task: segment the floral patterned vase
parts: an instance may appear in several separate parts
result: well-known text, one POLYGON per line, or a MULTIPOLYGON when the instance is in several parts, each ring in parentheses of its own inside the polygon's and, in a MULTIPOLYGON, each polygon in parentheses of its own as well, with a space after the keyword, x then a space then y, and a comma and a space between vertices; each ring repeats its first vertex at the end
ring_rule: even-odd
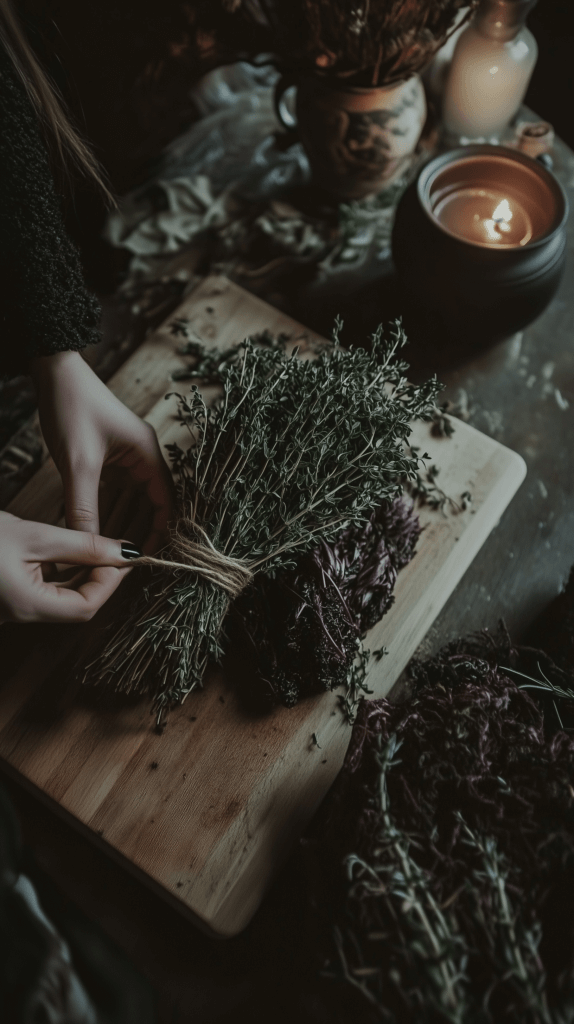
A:
POLYGON ((295 130, 307 154, 315 183, 340 199, 361 199, 377 193, 398 178, 409 165, 425 123, 427 111, 424 89, 418 76, 385 87, 367 88, 341 87, 317 76, 302 77, 296 82, 286 75, 278 82, 276 90, 276 108, 279 119, 287 129, 295 130), (297 87, 295 115, 291 113, 285 99, 285 91, 295 83, 297 87))

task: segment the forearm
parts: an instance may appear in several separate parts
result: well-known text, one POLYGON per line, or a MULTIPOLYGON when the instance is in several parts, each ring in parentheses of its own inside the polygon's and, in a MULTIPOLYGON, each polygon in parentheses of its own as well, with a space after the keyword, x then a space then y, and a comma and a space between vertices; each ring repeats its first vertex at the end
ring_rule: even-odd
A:
POLYGON ((67 366, 74 365, 76 361, 82 358, 79 352, 71 350, 66 350, 47 355, 41 354, 31 356, 28 361, 28 369, 36 390, 46 386, 50 382, 65 375, 67 366))
POLYGON ((86 290, 78 254, 66 233, 45 147, 34 112, 21 84, 16 81, 0 48, 0 375, 7 376, 26 371, 29 358, 66 350, 77 350, 99 339, 99 304, 86 290))
POLYGON ((52 355, 59 352, 78 351, 100 340, 99 322, 100 310, 97 300, 87 293, 82 279, 77 255, 62 257, 61 253, 54 254, 50 233, 28 231, 12 242, 14 232, 2 230, 4 226, 0 221, 2 239, 0 257, 0 376, 8 376, 29 372, 30 361, 37 357, 52 355))

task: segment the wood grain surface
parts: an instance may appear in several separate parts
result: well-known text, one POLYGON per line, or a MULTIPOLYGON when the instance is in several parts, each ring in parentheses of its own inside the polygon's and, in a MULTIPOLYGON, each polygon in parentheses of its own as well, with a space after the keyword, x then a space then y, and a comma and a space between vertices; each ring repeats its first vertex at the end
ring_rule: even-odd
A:
MULTIPOLYGON (((223 669, 212 669, 203 691, 191 695, 182 708, 172 713, 162 735, 155 733, 147 702, 114 698, 80 689, 70 678, 75 649, 87 640, 92 626, 29 631, 26 656, 17 664, 3 665, 0 692, 0 754, 3 766, 81 828, 163 896, 214 933, 227 937, 240 931, 252 917, 272 877, 340 770, 350 736, 335 694, 326 694, 259 717, 245 711, 232 684, 237 668, 230 656, 223 669)), ((522 481, 526 467, 521 457, 458 420, 453 438, 434 439, 427 425, 416 425, 415 438, 441 469, 440 486, 456 500, 466 490, 474 496, 471 508, 457 513, 420 509, 424 528, 414 560, 400 573, 393 608, 366 638, 369 649, 388 648, 384 658, 370 661, 367 682, 376 697, 388 693, 522 481)), ((163 443, 178 435, 173 406, 163 395, 174 387, 169 375, 183 363, 168 324, 183 315, 203 341, 223 347, 263 328, 310 340, 311 332, 225 279, 212 277, 202 282, 169 320, 139 348, 109 383, 112 390, 128 405, 154 425, 163 443)), ((62 522, 63 506, 60 479, 49 460, 8 509, 22 517, 53 523, 62 522)))

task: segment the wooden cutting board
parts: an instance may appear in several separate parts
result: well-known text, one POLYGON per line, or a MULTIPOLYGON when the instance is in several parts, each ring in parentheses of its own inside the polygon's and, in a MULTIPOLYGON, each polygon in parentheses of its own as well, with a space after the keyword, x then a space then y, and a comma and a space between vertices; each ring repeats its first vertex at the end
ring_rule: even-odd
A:
MULTIPOLYGON (((246 926, 260 902, 273 875, 331 785, 342 764, 351 733, 338 707, 337 695, 329 693, 259 717, 248 714, 235 697, 232 684, 234 664, 212 671, 203 691, 191 695, 183 707, 172 714, 163 735, 155 733, 147 702, 114 704, 70 683, 70 635, 76 626, 36 641, 21 665, 4 671, 0 691, 0 758, 5 769, 27 785, 166 898, 216 934, 230 937, 246 926)), ((414 560, 399 574, 394 607, 366 639, 371 650, 385 646, 389 654, 369 665, 368 684, 378 698, 388 693, 526 475, 521 457, 457 420, 453 438, 434 439, 427 425, 416 425, 415 438, 440 468, 441 488, 456 500, 466 490, 473 495, 472 507, 460 513, 420 510, 425 527, 414 560)), ((187 317, 194 332, 208 343, 224 347, 264 328, 311 340, 312 333, 224 278, 210 277, 202 282, 163 327, 147 340, 111 380, 110 387, 127 405, 152 422, 163 442, 177 435, 172 405, 162 398, 173 386, 169 374, 183 364, 169 325, 176 317, 187 317)), ((48 461, 8 509, 21 517, 53 523, 62 521, 63 505, 59 476, 48 461)))

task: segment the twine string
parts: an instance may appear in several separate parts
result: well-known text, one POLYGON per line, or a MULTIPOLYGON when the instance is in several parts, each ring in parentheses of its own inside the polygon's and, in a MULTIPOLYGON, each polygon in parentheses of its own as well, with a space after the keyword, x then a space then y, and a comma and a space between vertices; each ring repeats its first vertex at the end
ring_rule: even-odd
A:
POLYGON ((170 557, 143 556, 132 561, 133 566, 150 566, 158 568, 191 571, 224 590, 232 598, 236 598, 253 579, 254 574, 247 562, 228 556, 217 550, 203 528, 191 519, 184 519, 178 523, 172 534, 171 541, 165 552, 170 557), (194 539, 188 535, 193 531, 200 539, 194 539))

